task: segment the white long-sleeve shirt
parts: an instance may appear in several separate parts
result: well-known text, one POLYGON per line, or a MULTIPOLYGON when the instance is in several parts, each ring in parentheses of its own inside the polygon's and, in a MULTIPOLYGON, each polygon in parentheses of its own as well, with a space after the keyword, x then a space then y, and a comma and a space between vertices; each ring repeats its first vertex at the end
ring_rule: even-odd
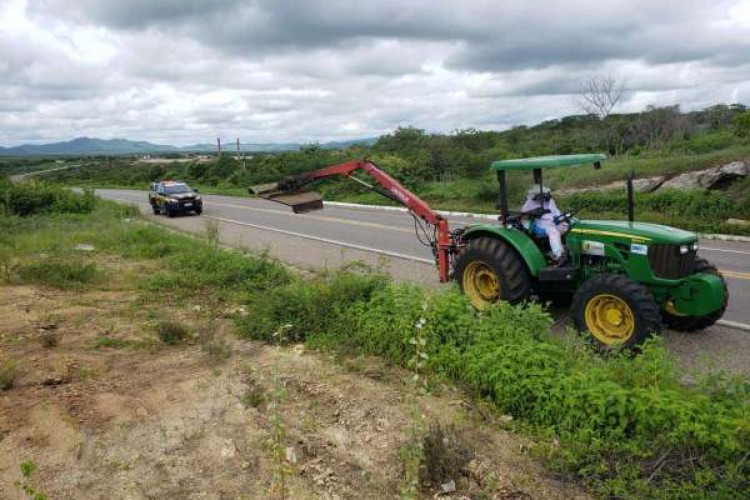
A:
POLYGON ((527 199, 524 204, 522 208, 522 212, 528 212, 540 208, 550 211, 544 214, 539 218, 546 220, 554 221, 554 218, 561 214, 560 210, 557 208, 555 202, 552 197, 549 201, 545 201, 542 206, 542 203, 534 199, 527 199))

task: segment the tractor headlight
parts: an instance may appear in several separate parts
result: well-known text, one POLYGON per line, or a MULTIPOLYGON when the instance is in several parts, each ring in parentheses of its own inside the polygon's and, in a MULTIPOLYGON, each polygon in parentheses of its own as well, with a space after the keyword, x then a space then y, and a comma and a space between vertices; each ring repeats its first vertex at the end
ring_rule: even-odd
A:
POLYGON ((683 255, 687 254, 689 252, 690 248, 688 245, 681 245, 679 248, 680 254, 683 255))

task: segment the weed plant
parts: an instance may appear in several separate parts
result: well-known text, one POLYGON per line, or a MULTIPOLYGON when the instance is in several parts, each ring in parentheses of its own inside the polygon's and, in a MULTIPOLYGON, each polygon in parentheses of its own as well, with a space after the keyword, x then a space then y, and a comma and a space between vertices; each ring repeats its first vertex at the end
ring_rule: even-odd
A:
POLYGON ((20 463, 20 469, 23 480, 15 483, 18 488, 29 498, 32 500, 47 500, 47 495, 40 490, 33 480, 33 476, 37 468, 35 462, 28 460, 20 463))
POLYGON ((33 284, 63 289, 74 288, 81 288, 101 278, 101 273, 96 264, 92 262, 86 262, 78 258, 45 257, 19 266, 17 272, 23 283, 33 284))
POLYGON ((10 390, 14 386, 17 376, 17 365, 14 360, 5 358, 7 359, 0 361, 0 391, 10 390))
POLYGON ((182 324, 175 321, 161 321, 156 324, 155 329, 158 338, 164 343, 168 345, 175 345, 181 343, 187 339, 189 335, 187 328, 182 324))

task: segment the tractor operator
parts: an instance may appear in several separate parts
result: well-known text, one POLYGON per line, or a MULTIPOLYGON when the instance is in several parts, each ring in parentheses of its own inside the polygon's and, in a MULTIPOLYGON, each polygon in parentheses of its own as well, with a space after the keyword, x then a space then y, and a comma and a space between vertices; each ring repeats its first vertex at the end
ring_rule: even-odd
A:
POLYGON ((535 237, 548 237, 551 249, 551 256, 558 266, 567 265, 567 256, 562 243, 562 235, 568 231, 569 224, 560 220, 561 213, 555 203, 550 188, 536 184, 527 193, 527 197, 522 209, 522 213, 537 212, 532 217, 529 229, 535 237))

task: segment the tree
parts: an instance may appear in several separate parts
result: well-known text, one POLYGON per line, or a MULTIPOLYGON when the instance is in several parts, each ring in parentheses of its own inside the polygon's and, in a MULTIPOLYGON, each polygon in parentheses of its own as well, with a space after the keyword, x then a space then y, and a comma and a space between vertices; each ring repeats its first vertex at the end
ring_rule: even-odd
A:
POLYGON ((741 137, 750 137, 750 110, 746 110, 741 114, 736 117, 735 122, 735 130, 737 134, 741 137))
POLYGON ((580 108, 586 113, 598 116, 602 120, 607 118, 614 108, 619 102, 622 96, 624 89, 624 81, 615 78, 611 76, 605 76, 601 77, 593 77, 583 84, 582 83, 581 92, 578 103, 580 108))

